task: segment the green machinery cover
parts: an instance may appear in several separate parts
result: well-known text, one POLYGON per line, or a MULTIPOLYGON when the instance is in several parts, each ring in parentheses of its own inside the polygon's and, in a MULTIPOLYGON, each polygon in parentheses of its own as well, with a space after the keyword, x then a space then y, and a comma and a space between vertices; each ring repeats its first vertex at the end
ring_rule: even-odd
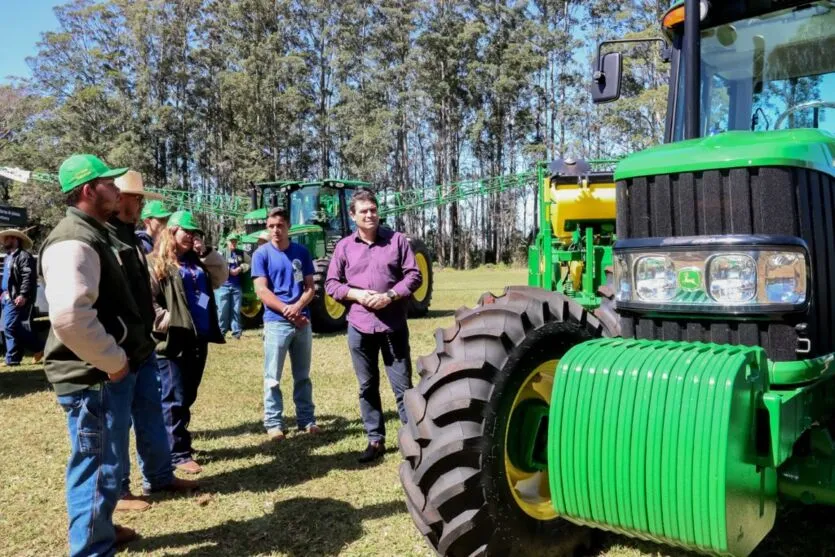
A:
POLYGON ((771 529, 775 521, 777 480, 774 468, 758 467, 753 435, 757 402, 768 385, 768 365, 763 348, 707 344, 600 338, 573 347, 559 362, 555 375, 549 421, 548 465, 551 499, 559 515, 573 522, 712 554, 743 556, 749 554, 771 529))
POLYGON ((787 130, 761 132, 731 131, 707 137, 661 145, 629 156, 619 163, 615 175, 615 180, 619 181, 645 176, 750 167, 774 166, 807 168, 835 176, 835 135, 816 129, 791 129, 787 130))

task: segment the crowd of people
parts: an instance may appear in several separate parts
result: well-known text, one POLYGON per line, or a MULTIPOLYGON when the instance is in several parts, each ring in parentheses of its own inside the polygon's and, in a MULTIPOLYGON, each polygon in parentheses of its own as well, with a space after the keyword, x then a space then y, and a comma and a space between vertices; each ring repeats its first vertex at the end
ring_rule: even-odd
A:
MULTIPOLYGON (((322 432, 316 421, 311 365, 314 343, 308 306, 314 299, 313 260, 305 247, 290 240, 291 216, 282 208, 272 209, 252 258, 237 248, 238 236, 228 235, 223 253, 210 248, 194 215, 187 211, 169 211, 159 196, 145 189, 141 174, 126 168, 111 168, 94 155, 72 155, 59 167, 59 182, 68 206, 66 215, 42 244, 35 270, 28 239, 20 231, 0 233, 7 254, 3 277, 3 319, 7 331, 15 331, 14 317, 31 306, 38 274, 43 277, 51 327, 44 348, 23 333, 7 334, 7 363, 15 363, 26 343, 43 354, 45 372, 66 415, 70 449, 66 479, 70 555, 112 555, 116 547, 137 537, 136 531, 113 524, 114 512, 144 511, 151 505, 148 499, 155 491, 192 492, 199 482, 176 477, 174 471, 196 476, 203 470, 195 458, 189 426, 211 343, 224 344, 227 333, 240 339, 241 277, 250 271, 257 295, 264 305, 263 350, 264 427, 269 442, 284 442, 287 432, 280 381, 289 354, 297 428, 310 436, 322 432), (142 477, 142 495, 130 493, 129 428, 134 427, 137 460, 142 477)), ((357 458, 363 464, 381 458, 385 451, 385 426, 380 395, 380 356, 393 391, 401 421, 406 422, 402 396, 413 384, 406 311, 407 298, 419 287, 422 279, 406 236, 381 227, 373 192, 359 189, 350 200, 349 212, 357 231, 337 243, 327 275, 326 293, 348 306, 347 347, 359 385, 359 407, 368 442, 357 458)))

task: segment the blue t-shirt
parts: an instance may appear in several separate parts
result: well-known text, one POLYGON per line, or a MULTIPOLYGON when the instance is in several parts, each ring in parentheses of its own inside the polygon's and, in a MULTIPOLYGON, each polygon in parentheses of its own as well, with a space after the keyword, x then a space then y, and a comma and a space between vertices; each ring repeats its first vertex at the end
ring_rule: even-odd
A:
MULTIPOLYGON (((313 275, 314 271, 313 262, 307 249, 303 246, 291 241, 287 249, 283 251, 277 248, 270 242, 258 248, 252 258, 252 277, 266 277, 268 286, 278 299, 288 305, 297 302, 304 291, 304 277, 313 275)), ((287 321, 283 316, 265 306, 264 322, 287 321)), ((305 316, 310 317, 309 311, 306 307, 303 312, 305 316)))
POLYGON ((209 299, 212 294, 209 288, 208 278, 203 269, 191 262, 180 260, 180 267, 179 272, 182 279, 191 317, 199 337, 208 337, 210 330, 209 299))
MULTIPOLYGON (((233 251, 227 249, 224 255, 226 259, 229 271, 231 271, 240 267, 245 261, 243 251, 237 249, 233 251)), ((231 286, 239 288, 241 287, 241 274, 235 275, 230 274, 224 284, 226 286, 231 286)))

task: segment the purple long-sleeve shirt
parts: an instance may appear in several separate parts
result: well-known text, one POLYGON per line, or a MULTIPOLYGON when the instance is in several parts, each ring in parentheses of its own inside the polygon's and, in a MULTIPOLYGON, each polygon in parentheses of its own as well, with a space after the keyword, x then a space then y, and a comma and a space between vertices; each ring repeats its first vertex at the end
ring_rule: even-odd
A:
POLYGON ((347 321, 360 332, 369 333, 391 332, 406 327, 408 297, 423 283, 408 238, 402 234, 382 227, 377 230, 376 240, 371 244, 365 243, 356 232, 341 240, 336 246, 331 259, 326 280, 326 293, 336 300, 348 305, 347 321), (358 303, 348 302, 346 298, 351 288, 373 290, 379 292, 395 291, 400 298, 380 310, 371 310, 358 303))

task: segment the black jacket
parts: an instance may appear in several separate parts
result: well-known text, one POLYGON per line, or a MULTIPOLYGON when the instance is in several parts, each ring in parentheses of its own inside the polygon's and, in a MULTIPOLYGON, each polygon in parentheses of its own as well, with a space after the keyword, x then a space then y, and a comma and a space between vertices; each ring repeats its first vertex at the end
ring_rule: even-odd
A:
POLYGON ((21 248, 10 254, 5 256, 13 258, 11 270, 8 285, 8 291, 9 297, 12 301, 19 295, 25 296, 27 304, 34 303, 37 292, 37 276, 35 258, 26 250, 21 248))

